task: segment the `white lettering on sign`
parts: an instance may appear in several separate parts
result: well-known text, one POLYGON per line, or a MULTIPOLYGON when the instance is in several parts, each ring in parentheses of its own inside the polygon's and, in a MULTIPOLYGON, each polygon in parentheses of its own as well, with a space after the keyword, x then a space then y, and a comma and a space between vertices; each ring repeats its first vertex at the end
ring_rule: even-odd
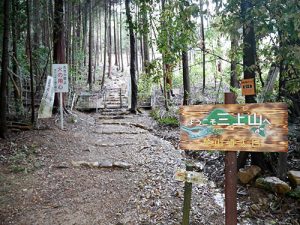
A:
POLYGON ((53 64, 52 67, 52 73, 54 80, 54 84, 55 92, 68 92, 68 64, 53 64))

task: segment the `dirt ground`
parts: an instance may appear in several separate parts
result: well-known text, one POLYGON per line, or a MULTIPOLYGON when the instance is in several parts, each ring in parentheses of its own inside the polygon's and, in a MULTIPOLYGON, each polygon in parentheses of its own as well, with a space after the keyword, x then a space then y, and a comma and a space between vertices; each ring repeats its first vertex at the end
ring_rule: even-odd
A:
MULTIPOLYGON (((89 114, 74 111, 76 115, 68 116, 64 131, 60 130, 58 117, 38 122, 38 129, 14 133, 10 133, 8 140, 0 140, 1 157, 0 172, 0 224, 6 225, 11 224, 53 225, 60 224, 68 225, 83 224, 120 225, 124 224, 141 225, 160 224, 165 225, 180 224, 182 219, 182 212, 184 183, 175 181, 174 175, 177 168, 184 168, 184 153, 176 148, 169 142, 155 135, 154 124, 147 114, 112 117, 105 117, 95 113, 89 114), (110 163, 120 161, 131 165, 130 168, 119 168, 115 167, 99 168, 78 167, 73 163, 79 161, 110 163)), ((223 224, 223 210, 216 200, 219 193, 211 182, 200 186, 193 185, 191 220, 191 224, 223 224)))
MULTIPOLYGON (((104 116, 97 113, 87 114, 75 111, 73 115, 66 116, 65 130, 59 129, 59 117, 38 121, 37 129, 12 133, 7 140, 0 140, 0 224, 41 225, 76 225, 90 225, 94 224, 111 225, 176 225, 181 224, 182 214, 184 183, 175 181, 174 176, 176 169, 185 167, 186 153, 177 149, 178 139, 178 128, 170 128, 158 126, 146 113, 135 115, 104 116), (99 168, 77 165, 79 161, 92 162, 98 162, 108 167, 99 168), (125 167, 121 168, 110 165, 121 161, 125 167)), ((291 225, 300 225, 300 206, 299 201, 270 193, 248 186, 238 185, 238 203, 239 225, 270 225, 274 224, 291 225)), ((203 152, 196 163, 198 169, 212 179, 201 185, 193 185, 190 225, 219 225, 224 224, 224 198, 222 184, 224 180, 223 173, 223 154, 203 152)))

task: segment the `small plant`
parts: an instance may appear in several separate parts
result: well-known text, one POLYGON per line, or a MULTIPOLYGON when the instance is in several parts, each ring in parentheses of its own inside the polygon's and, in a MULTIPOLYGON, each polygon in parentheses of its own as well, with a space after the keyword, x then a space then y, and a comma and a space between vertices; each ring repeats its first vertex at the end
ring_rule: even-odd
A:
POLYGON ((153 109, 150 113, 150 116, 157 121, 159 125, 163 125, 167 126, 178 127, 179 125, 178 113, 176 109, 171 108, 170 111, 166 112, 167 111, 157 109, 153 109))
POLYGON ((10 166, 9 167, 12 172, 17 173, 22 172, 27 173, 37 168, 39 164, 36 159, 36 146, 34 145, 29 146, 23 145, 22 147, 18 148, 16 148, 15 152, 9 159, 10 166))
POLYGON ((166 118, 162 118, 158 120, 158 123, 161 125, 163 125, 175 127, 179 126, 179 122, 177 118, 171 117, 164 117, 166 118))

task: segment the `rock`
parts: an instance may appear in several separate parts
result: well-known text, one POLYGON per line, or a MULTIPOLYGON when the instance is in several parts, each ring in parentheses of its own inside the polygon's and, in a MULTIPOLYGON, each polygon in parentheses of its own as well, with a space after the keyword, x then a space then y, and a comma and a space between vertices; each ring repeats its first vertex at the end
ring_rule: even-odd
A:
POLYGON ((257 166, 253 165, 252 166, 245 168, 241 168, 238 173, 238 177, 241 182, 241 183, 246 184, 247 184, 252 180, 261 172, 261 168, 257 166))
POLYGON ((75 167, 87 167, 91 168, 106 167, 112 167, 112 163, 107 161, 99 162, 95 162, 79 161, 72 161, 71 164, 75 167))
POLYGON ((252 210, 257 211, 257 212, 260 211, 260 207, 256 204, 253 204, 250 206, 252 210))
POLYGON ((126 169, 130 168, 132 165, 126 162, 117 161, 113 163, 113 166, 121 168, 126 169))
POLYGON ((268 177, 264 178, 258 178, 255 183, 256 187, 262 188, 267 190, 275 192, 275 193, 284 194, 290 191, 291 189, 291 188, 288 184, 276 177, 268 177))
POLYGON ((85 163, 85 161, 71 161, 71 164, 75 167, 79 167, 85 163))
POLYGON ((62 163, 56 166, 55 167, 59 169, 62 169, 69 168, 69 166, 66 162, 62 162, 62 163))
POLYGON ((94 161, 96 162, 78 161, 73 161, 71 162, 74 167, 81 167, 98 168, 109 168, 116 167, 124 169, 129 169, 132 165, 126 162, 118 161, 113 162, 106 160, 102 161, 98 161, 100 162, 94 161))
POLYGON ((296 186, 300 185, 300 171, 291 171, 293 170, 290 171, 286 174, 288 174, 288 177, 292 184, 296 186))
POLYGON ((99 162, 98 165, 99 168, 106 168, 113 167, 113 163, 109 161, 101 161, 103 162, 99 162))

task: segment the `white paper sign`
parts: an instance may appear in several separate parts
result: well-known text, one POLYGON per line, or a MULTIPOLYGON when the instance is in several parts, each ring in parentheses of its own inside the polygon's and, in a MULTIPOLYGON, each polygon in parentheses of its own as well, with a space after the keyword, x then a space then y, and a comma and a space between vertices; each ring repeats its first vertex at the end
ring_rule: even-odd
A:
POLYGON ((49 76, 48 75, 47 79, 44 92, 43 95, 40 105, 38 113, 38 118, 48 118, 52 116, 52 112, 54 100, 54 92, 53 77, 49 76))
POLYGON ((54 88, 56 93, 59 92, 68 92, 68 64, 53 64, 52 67, 52 73, 54 80, 54 88))

